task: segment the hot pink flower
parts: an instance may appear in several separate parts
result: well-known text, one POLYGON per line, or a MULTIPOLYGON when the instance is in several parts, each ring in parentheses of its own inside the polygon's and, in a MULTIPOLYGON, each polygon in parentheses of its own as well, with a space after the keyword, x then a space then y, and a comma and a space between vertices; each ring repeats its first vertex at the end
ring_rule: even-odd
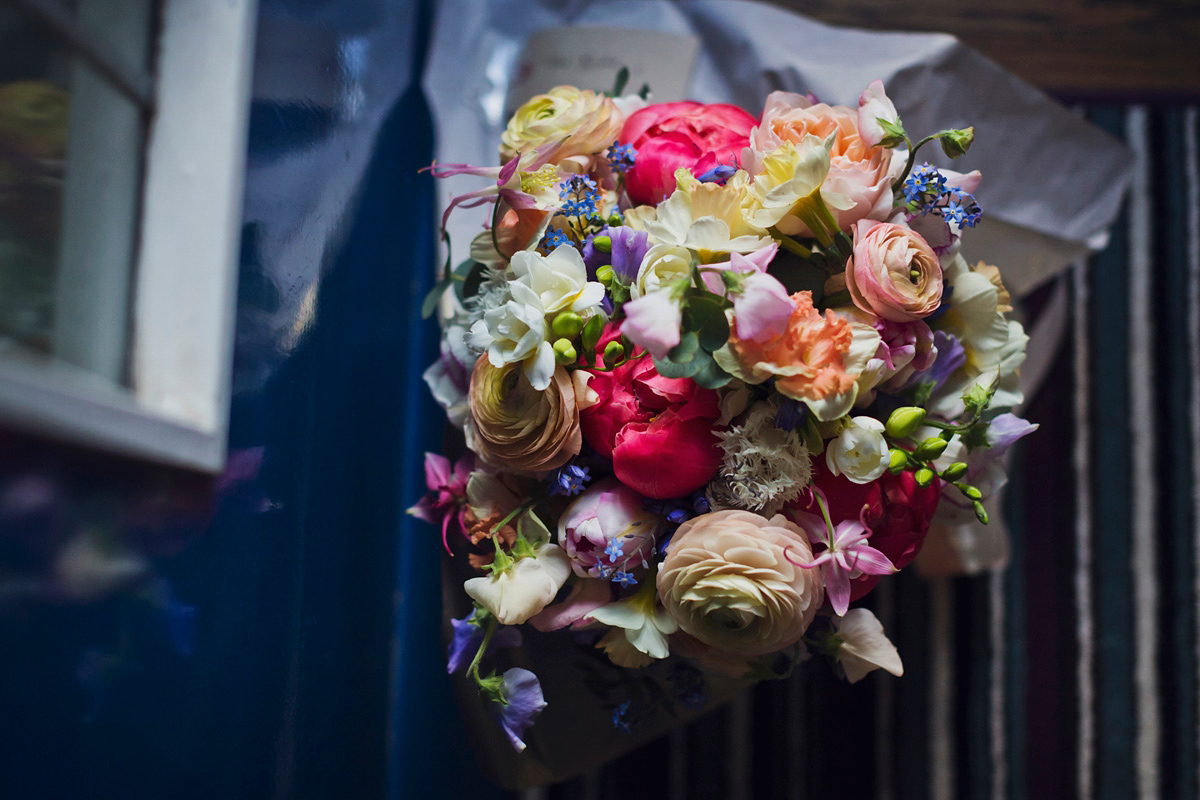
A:
POLYGON ((680 168, 686 168, 699 175, 720 165, 735 165, 748 142, 747 138, 757 119, 738 107, 725 104, 703 104, 685 101, 650 105, 632 114, 625 122, 619 141, 633 145, 637 152, 636 163, 626 176, 628 194, 635 203, 655 205, 667 197, 676 187, 674 172, 680 168))
POLYGON ((448 528, 452 518, 459 519, 459 525, 465 529, 459 516, 466 503, 466 485, 474 466, 474 455, 468 454, 453 464, 444 456, 434 453, 426 453, 425 472, 428 493, 407 512, 433 525, 441 525, 444 548, 450 553, 447 538, 448 528))

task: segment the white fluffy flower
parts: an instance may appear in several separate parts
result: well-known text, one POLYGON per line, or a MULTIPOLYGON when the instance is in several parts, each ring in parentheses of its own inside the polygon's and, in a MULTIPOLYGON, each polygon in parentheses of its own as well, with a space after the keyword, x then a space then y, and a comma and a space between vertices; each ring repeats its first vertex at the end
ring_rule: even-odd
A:
POLYGON ((525 622, 552 601, 565 582, 571 571, 570 560, 561 548, 553 544, 542 544, 535 552, 534 556, 519 559, 501 573, 467 579, 464 585, 467 594, 486 608, 504 625, 517 625, 525 622))
POLYGON ((509 284, 510 298, 503 304, 485 311, 482 318, 472 326, 468 340, 473 347, 486 351, 489 362, 497 368, 509 363, 522 362, 526 376, 532 386, 540 391, 548 387, 556 365, 552 347, 546 340, 545 310, 537 293, 525 284, 513 281, 509 284))
POLYGON ((855 683, 877 668, 882 668, 897 677, 903 675, 903 664, 896 648, 884 633, 882 625, 870 610, 862 608, 856 608, 848 611, 843 617, 834 619, 833 624, 841 641, 836 657, 843 668, 850 683, 855 683))
POLYGON ((743 422, 717 434, 724 454, 721 469, 716 479, 708 486, 707 497, 715 509, 738 508, 757 512, 765 516, 777 512, 783 505, 799 496, 800 491, 811 481, 812 467, 810 454, 797 430, 785 431, 775 425, 778 402, 757 402, 743 422))
POLYGON ((835 475, 843 475, 849 480, 857 484, 867 484, 879 478, 887 468, 889 461, 889 448, 883 435, 884 423, 870 416, 858 416, 848 420, 836 438, 826 446, 826 461, 830 472, 835 475))
POLYGON ((598 282, 587 280, 587 271, 581 255, 573 246, 564 243, 545 257, 534 251, 520 251, 513 255, 510 266, 517 282, 526 285, 538 296, 545 314, 554 314, 564 311, 583 312, 598 306, 604 297, 604 286, 598 282))

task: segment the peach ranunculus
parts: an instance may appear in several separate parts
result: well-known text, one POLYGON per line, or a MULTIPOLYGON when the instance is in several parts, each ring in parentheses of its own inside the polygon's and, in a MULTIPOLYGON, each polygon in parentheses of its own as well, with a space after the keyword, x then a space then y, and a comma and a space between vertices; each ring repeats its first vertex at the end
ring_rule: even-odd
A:
POLYGON ((883 147, 867 145, 859 131, 857 109, 812 102, 802 95, 784 92, 773 92, 768 96, 760 124, 750 133, 750 145, 744 160, 745 166, 757 175, 764 156, 787 141, 799 145, 809 133, 822 141, 835 132, 836 137, 831 149, 829 170, 820 191, 843 230, 862 218, 886 219, 893 205, 891 184, 903 166, 903 156, 883 147))
POLYGON ((548 386, 543 392, 533 388, 517 362, 494 367, 485 355, 477 360, 471 377, 469 401, 474 427, 473 447, 485 460, 517 470, 544 471, 558 468, 581 451, 582 437, 573 381, 563 366, 556 366, 548 386))
POLYGON ((854 245, 852 258, 848 260, 845 273, 847 288, 855 305, 862 310, 893 322, 909 322, 927 317, 938 308, 942 297, 943 275, 939 259, 927 242, 916 232, 902 225, 862 220, 855 224, 853 231, 854 245))
POLYGON ((570 86, 558 86, 546 93, 531 98, 515 112, 501 138, 500 155, 507 162, 521 152, 527 152, 558 140, 562 140, 549 159, 549 163, 560 164, 565 160, 575 157, 587 158, 606 149, 618 138, 625 120, 624 115, 612 99, 603 94, 570 86))
POLYGON ((866 326, 855 326, 828 309, 823 316, 814 306, 811 292, 803 291, 790 295, 794 308, 783 333, 759 341, 738 338, 735 326, 726 347, 714 354, 722 368, 748 383, 758 384, 774 376, 776 391, 805 403, 819 420, 827 421, 839 418, 849 412, 857 396, 856 378, 877 349, 880 341, 878 333, 866 326))
POLYGON ((812 551, 803 531, 780 514, 768 519, 748 511, 728 510, 701 515, 683 523, 673 536, 656 578, 659 598, 683 631, 712 648, 748 657, 775 652, 800 641, 823 601, 825 591, 818 571, 798 566, 812 561, 812 551))

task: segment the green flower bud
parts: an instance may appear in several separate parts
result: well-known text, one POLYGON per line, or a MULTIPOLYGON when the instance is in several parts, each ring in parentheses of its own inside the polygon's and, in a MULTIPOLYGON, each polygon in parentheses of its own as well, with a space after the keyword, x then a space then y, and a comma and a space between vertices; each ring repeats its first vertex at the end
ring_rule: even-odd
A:
POLYGON ((935 436, 926 439, 918 445, 915 452, 915 456, 919 459, 925 461, 933 460, 939 457, 945 449, 948 443, 944 439, 935 436))
POLYGON ((608 218, 607 222, 610 227, 617 227, 623 225, 623 219, 619 213, 614 213, 608 218))
POLYGON ((598 281, 608 289, 613 283, 614 272, 611 265, 605 265, 598 268, 596 272, 596 276, 598 281))
POLYGON ((555 337, 568 339, 572 339, 579 335, 583 328, 585 323, 580 315, 573 312, 567 311, 558 314, 551 323, 551 330, 555 337))
POLYGON ((564 338, 560 338, 552 345, 556 361, 561 364, 568 365, 575 363, 577 356, 577 352, 571 341, 564 338))
POLYGON ((606 253, 611 253, 611 237, 607 236, 594 236, 592 242, 594 247, 601 252, 606 253))
POLYGON ((968 469, 968 465, 964 462, 954 462, 945 469, 942 473, 943 480, 952 481, 956 481, 964 475, 968 469))
POLYGON ((974 135, 973 126, 965 129, 946 131, 941 135, 940 140, 943 151, 951 158, 956 158, 966 153, 973 141, 974 135))
POLYGON ((911 436, 924 421, 927 412, 922 408, 913 406, 897 408, 889 417, 885 427, 887 435, 893 439, 902 439, 911 436))
POLYGON ((983 505, 980 501, 976 500, 973 504, 973 509, 978 520, 985 525, 989 523, 989 517, 987 512, 983 505))
POLYGON ((965 497, 974 501, 978 501, 982 499, 982 492, 977 488, 968 484, 962 483, 955 483, 955 485, 965 497))
POLYGON ((888 469, 893 474, 898 474, 904 470, 908 463, 908 455, 903 449, 895 448, 890 451, 888 469))
POLYGON ((611 367, 622 359, 625 354, 625 347, 619 342, 614 340, 609 342, 605 347, 603 351, 603 356, 604 362, 607 367, 611 367))
POLYGON ((922 488, 928 487, 932 482, 935 476, 934 472, 928 468, 924 467, 917 470, 914 474, 914 479, 918 486, 922 488))

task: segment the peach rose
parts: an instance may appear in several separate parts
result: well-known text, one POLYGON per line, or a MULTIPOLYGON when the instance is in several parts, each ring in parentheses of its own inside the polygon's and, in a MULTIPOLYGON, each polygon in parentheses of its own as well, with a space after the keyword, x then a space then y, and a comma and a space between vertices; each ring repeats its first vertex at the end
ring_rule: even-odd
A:
POLYGON ((556 366, 548 387, 543 391, 535 390, 523 373, 521 363, 517 362, 494 367, 485 355, 478 358, 472 373, 469 392, 469 404, 475 427, 475 448, 485 460, 519 470, 544 471, 558 468, 580 452, 582 439, 573 381, 561 364, 556 366))
POLYGON ((768 519, 748 511, 728 510, 701 515, 683 523, 672 538, 656 579, 660 600, 684 632, 714 649, 747 657, 775 652, 800 641, 823 601, 824 591, 819 571, 796 566, 812 560, 812 553, 804 532, 780 514, 768 519))
POLYGON ((943 285, 943 277, 939 259, 927 242, 916 232, 902 225, 862 220, 855 224, 853 231, 854 240, 853 257, 848 260, 845 273, 847 286, 855 306, 864 311, 894 322, 906 322, 921 319, 933 313, 940 304, 943 285))
POLYGON ((877 146, 869 146, 858 129, 858 109, 812 102, 804 96, 785 92, 773 92, 768 96, 760 124, 750 133, 750 147, 744 162, 755 174, 764 155, 786 142, 800 144, 806 135, 811 134, 822 140, 836 132, 836 138, 830 152, 830 169, 820 190, 842 230, 862 218, 883 219, 887 217, 893 205, 891 182, 897 177, 903 161, 897 157, 893 170, 893 151, 877 146))

